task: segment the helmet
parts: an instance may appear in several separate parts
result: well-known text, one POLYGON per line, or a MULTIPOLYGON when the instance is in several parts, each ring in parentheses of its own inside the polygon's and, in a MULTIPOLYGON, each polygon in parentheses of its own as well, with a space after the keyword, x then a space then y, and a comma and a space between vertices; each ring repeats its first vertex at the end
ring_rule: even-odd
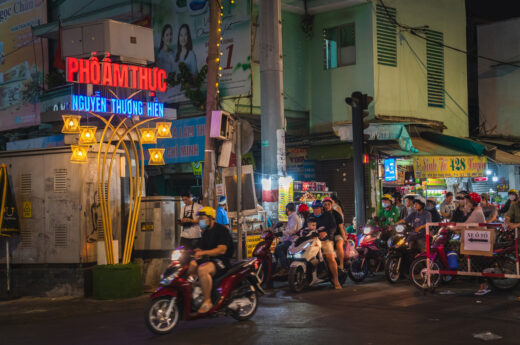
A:
POLYGON ((510 189, 508 192, 508 194, 514 194, 518 196, 518 193, 516 189, 510 189))
POLYGON ((332 198, 328 197, 324 197, 326 198, 323 198, 322 203, 328 202, 333 203, 333 202, 332 198))
POLYGON ((479 204, 481 201, 481 197, 478 193, 472 192, 473 193, 469 193, 469 195, 465 198, 468 198, 473 201, 474 204, 479 204))
POLYGON ((382 196, 382 200, 387 200, 393 202, 393 197, 389 194, 385 194, 382 196))
POLYGON ((309 212, 309 207, 305 204, 300 204, 298 207, 297 212, 300 213, 305 212, 309 212))
POLYGON ((318 200, 314 200, 316 201, 313 201, 312 206, 313 210, 314 208, 323 207, 322 201, 318 200))
POLYGON ((419 203, 420 204, 424 207, 425 207, 426 203, 424 198, 421 196, 416 196, 416 197, 413 202, 415 203, 419 203))
POLYGON ((437 200, 433 197, 428 197, 427 199, 427 203, 428 202, 434 203, 432 204, 435 205, 437 204, 437 200))
POLYGON ((312 222, 317 222, 317 218, 315 216, 311 214, 307 219, 306 221, 307 223, 312 222))
POLYGON ((206 206, 207 207, 203 207, 197 214, 199 216, 206 216, 211 218, 216 219, 216 211, 212 207, 206 206))
POLYGON ((219 205, 225 205, 226 203, 226 197, 224 196, 220 196, 218 202, 219 205))

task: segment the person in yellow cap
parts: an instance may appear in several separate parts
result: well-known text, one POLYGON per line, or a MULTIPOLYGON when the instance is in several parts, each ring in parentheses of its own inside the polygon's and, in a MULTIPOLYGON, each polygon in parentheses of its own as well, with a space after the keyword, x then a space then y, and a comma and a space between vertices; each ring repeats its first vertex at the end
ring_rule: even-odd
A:
POLYGON ((210 207, 203 207, 198 213, 199 221, 199 225, 202 230, 202 235, 198 246, 195 250, 195 261, 190 262, 190 274, 197 274, 199 279, 204 298, 204 301, 197 313, 206 313, 212 309, 213 305, 211 298, 212 284, 213 278, 217 278, 225 273, 230 268, 230 259, 232 258, 234 249, 231 235, 228 229, 224 225, 216 223, 216 210, 210 207))
POLYGON ((399 210, 393 204, 393 200, 392 196, 388 194, 384 194, 382 198, 382 207, 378 213, 377 216, 379 220, 379 224, 382 226, 387 226, 395 224, 399 219, 399 210))

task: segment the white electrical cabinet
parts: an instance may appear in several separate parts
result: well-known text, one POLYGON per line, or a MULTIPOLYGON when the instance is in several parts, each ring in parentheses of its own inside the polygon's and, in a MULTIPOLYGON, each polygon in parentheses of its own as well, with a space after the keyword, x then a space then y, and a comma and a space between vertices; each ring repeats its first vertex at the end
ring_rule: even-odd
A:
POLYGON ((153 30, 149 28, 108 19, 93 22, 62 27, 61 35, 62 41, 62 55, 65 57, 80 57, 85 58, 90 56, 92 52, 98 52, 98 55, 108 52, 115 57, 118 57, 120 61, 125 62, 141 64, 146 64, 154 62, 153 30))
POLYGON ((142 198, 138 223, 135 236, 134 250, 138 251, 159 250, 173 250, 175 243, 175 203, 178 203, 174 197, 160 196, 150 196, 142 198))
MULTIPOLYGON (((21 235, 13 235, 12 262, 16 264, 69 263, 96 263, 96 241, 103 241, 103 225, 99 203, 97 183, 96 154, 89 152, 88 163, 76 164, 70 162, 71 148, 53 148, 22 151, 8 151, 0 153, 0 164, 6 164, 11 181, 20 221, 21 235)), ((120 170, 123 163, 121 159, 117 159, 118 164, 114 164, 110 188, 110 203, 112 215, 113 236, 115 240, 120 240, 121 216, 121 185, 120 170)))

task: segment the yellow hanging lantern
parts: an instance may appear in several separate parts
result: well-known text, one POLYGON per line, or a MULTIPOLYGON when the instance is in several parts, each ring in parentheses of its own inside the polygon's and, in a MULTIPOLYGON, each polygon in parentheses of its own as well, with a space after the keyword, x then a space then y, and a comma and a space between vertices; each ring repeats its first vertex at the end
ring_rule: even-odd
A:
POLYGON ((165 149, 163 148, 150 148, 149 150, 148 148, 150 158, 148 164, 151 165, 165 165, 164 158, 164 153, 165 149))
POLYGON ((87 163, 88 160, 87 155, 89 147, 87 146, 71 145, 72 153, 70 160, 73 163, 87 163))
POLYGON ((171 132, 171 122, 158 122, 156 123, 157 133, 157 138, 161 139, 166 138, 170 138, 172 137, 171 132))
POLYGON ((77 115, 62 115, 62 118, 64 122, 64 125, 62 129, 62 133, 71 134, 81 133, 80 132, 80 122, 81 116, 77 115))
POLYGON ((80 132, 79 145, 93 145, 97 143, 95 136, 97 128, 98 127, 92 126, 80 126, 80 132))
POLYGON ((141 135, 141 140, 142 144, 155 144, 157 141, 156 133, 157 129, 155 128, 142 128, 140 129, 141 135))

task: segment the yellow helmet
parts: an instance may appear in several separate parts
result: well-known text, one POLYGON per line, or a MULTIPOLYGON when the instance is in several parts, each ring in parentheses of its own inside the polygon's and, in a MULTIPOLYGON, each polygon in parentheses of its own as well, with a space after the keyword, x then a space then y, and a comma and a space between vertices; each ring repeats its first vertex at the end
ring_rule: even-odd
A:
POLYGON ((211 207, 207 206, 205 207, 204 207, 196 214, 199 216, 206 216, 216 219, 216 210, 211 207))
POLYGON ((393 197, 389 194, 385 194, 382 196, 382 200, 386 200, 385 199, 390 201, 393 202, 393 197))
POLYGON ((514 194, 518 195, 518 193, 516 189, 510 189, 508 192, 508 194, 514 194))

